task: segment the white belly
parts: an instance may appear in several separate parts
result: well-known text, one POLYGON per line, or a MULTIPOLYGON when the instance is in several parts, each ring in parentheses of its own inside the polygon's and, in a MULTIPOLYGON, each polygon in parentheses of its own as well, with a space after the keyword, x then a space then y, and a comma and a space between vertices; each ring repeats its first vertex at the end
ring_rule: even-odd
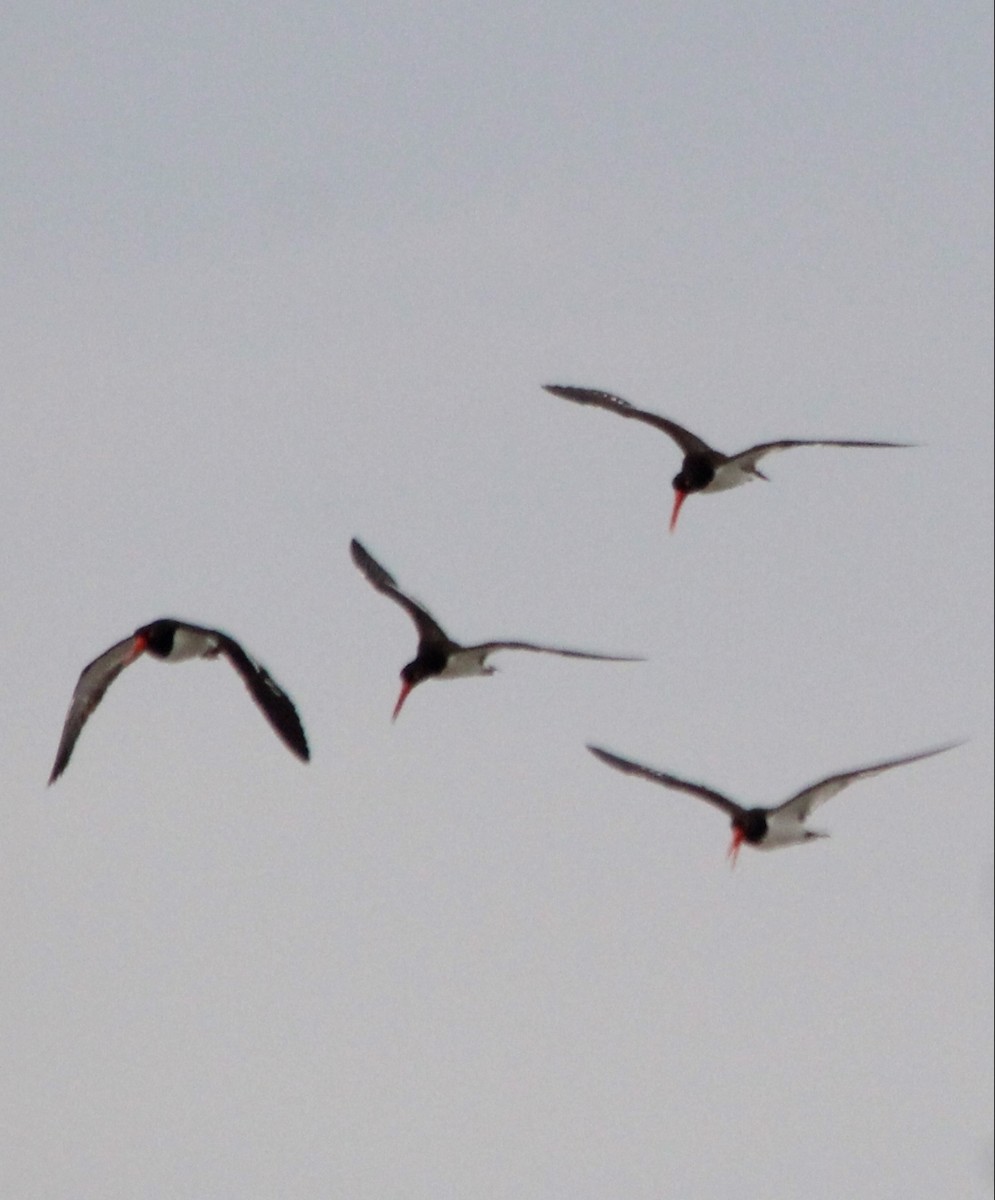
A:
POLYGON ((752 471, 744 470, 736 461, 724 464, 718 468, 713 479, 702 491, 708 493, 721 492, 754 481, 757 477, 752 471))
POLYGON ((218 650, 218 642, 215 637, 198 632, 178 628, 174 635, 173 644, 167 660, 171 662, 177 662, 202 657, 218 650))
POLYGON ((816 838, 828 835, 810 830, 794 816, 778 818, 776 814, 768 817, 768 831, 759 849, 774 849, 796 844, 816 838))
POLYGON ((485 656, 482 652, 471 650, 458 651, 451 655, 444 670, 440 673, 439 678, 444 679, 464 678, 491 674, 494 668, 485 665, 485 656))

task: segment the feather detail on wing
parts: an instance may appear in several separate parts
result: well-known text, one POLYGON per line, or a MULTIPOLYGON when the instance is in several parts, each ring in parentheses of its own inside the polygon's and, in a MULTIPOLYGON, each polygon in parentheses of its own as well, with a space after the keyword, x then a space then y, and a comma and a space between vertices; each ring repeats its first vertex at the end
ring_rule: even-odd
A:
POLYGON ((625 417, 635 419, 661 430, 671 437, 686 454, 701 454, 709 456, 715 453, 707 443, 677 423, 658 414, 640 409, 621 398, 610 393, 594 389, 557 385, 543 385, 546 392, 577 403, 601 408, 625 417))
POLYGON ((351 555, 355 564, 375 589, 393 600, 407 612, 415 624, 421 640, 444 645, 455 645, 431 614, 399 588, 395 579, 365 548, 355 537, 350 544, 351 555))
POLYGON ((758 444, 729 457, 727 461, 746 470, 752 470, 758 461, 767 455, 793 448, 818 446, 823 447, 876 448, 911 448, 911 444, 880 441, 834 440, 808 440, 784 439, 777 441, 758 444))
POLYGON ((851 784, 859 780, 871 777, 894 768, 934 756, 956 747, 959 743, 952 743, 937 748, 833 775, 807 787, 771 811, 784 816, 795 816, 800 821, 804 821, 810 812, 834 797, 851 784))
POLYGON ((253 698, 275 731, 294 754, 304 761, 309 761, 310 754, 305 732, 294 704, 263 666, 252 659, 234 639, 219 633, 221 651, 239 674, 253 698))
POLYGON ((724 812, 732 818, 741 815, 745 810, 738 804, 722 794, 706 786, 688 781, 659 770, 628 760, 596 746, 588 744, 589 751, 606 764, 624 773, 636 775, 675 790, 679 790, 703 800, 724 812))
POLYGON ((53 768, 49 780, 49 786, 62 774, 68 764, 76 742, 87 720, 99 704, 109 687, 123 670, 136 656, 135 650, 136 638, 132 635, 111 647, 83 669, 76 686, 65 721, 53 768))
POLYGON ((465 649, 483 652, 484 656, 503 650, 516 650, 550 654, 566 657, 591 660, 618 662, 643 662, 646 658, 635 656, 625 656, 556 647, 519 641, 489 641, 465 649))

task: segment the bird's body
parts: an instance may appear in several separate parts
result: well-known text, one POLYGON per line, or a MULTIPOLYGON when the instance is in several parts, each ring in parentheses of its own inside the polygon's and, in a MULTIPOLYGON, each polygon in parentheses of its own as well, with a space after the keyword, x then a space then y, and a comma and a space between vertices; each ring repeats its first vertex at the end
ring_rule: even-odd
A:
POLYGON ((829 837, 827 833, 807 828, 797 816, 781 813, 771 809, 755 808, 746 810, 741 826, 743 832, 742 841, 761 850, 771 850, 798 844, 818 838, 829 837))
POLYGON ((603 762, 624 773, 637 775, 664 786, 690 794, 722 810, 729 818, 734 833, 728 854, 734 863, 743 842, 760 849, 775 849, 829 836, 825 833, 808 828, 804 823, 812 811, 857 780, 873 776, 896 767, 931 757, 953 748, 957 742, 936 748, 832 775, 806 787, 779 805, 770 808, 758 807, 747 808, 714 789, 635 762, 593 745, 588 745, 588 750, 603 762))
MULTIPOLYGON (((729 490, 757 480, 767 480, 765 476, 756 469, 745 464, 736 459, 731 459, 716 466, 708 464, 711 475, 709 482, 698 489, 702 494, 713 494, 729 490)), ((690 470, 685 465, 684 474, 692 479, 701 477, 707 472, 703 463, 699 468, 690 470)), ((692 487, 688 489, 688 494, 695 489, 692 487)))
POLYGON ((679 447, 685 455, 681 469, 673 481, 675 496, 670 525, 674 529, 682 504, 688 495, 696 493, 715 493, 732 489, 757 479, 768 479, 757 467, 758 460, 769 454, 796 447, 817 446, 860 448, 904 448, 908 444, 879 441, 829 439, 786 439, 758 444, 734 455, 727 455, 713 448, 696 435, 670 419, 649 411, 640 409, 619 397, 601 390, 559 385, 544 385, 544 391, 579 404, 601 408, 652 426, 667 434, 679 447))
POLYGON ((54 782, 65 769, 84 725, 118 675, 144 653, 166 662, 176 663, 196 658, 226 657, 241 677, 253 698, 277 733, 292 752, 305 761, 310 757, 306 737, 293 703, 262 666, 249 657, 239 643, 223 632, 170 618, 161 618, 137 629, 134 634, 111 647, 85 667, 78 680, 66 719, 49 783, 54 782))
POLYGON ((373 557, 357 539, 353 539, 350 548, 353 561, 373 587, 399 604, 413 620, 419 636, 417 655, 401 670, 402 688, 392 716, 396 719, 407 696, 414 687, 429 678, 448 679, 463 678, 494 674, 495 668, 486 661, 490 655, 501 650, 519 650, 592 660, 613 661, 639 661, 631 656, 609 655, 542 645, 525 641, 495 640, 466 646, 451 639, 427 610, 400 589, 392 575, 373 557))
POLYGON ((438 678, 443 679, 470 678, 493 674, 496 668, 486 662, 487 654, 491 652, 487 647, 464 647, 449 654, 438 678))

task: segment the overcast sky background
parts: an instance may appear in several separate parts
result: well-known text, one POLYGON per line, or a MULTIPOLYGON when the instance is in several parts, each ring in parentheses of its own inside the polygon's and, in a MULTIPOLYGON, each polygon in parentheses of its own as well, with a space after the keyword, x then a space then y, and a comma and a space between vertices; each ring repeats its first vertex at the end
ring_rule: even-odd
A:
POLYGON ((207 1197, 508 1200, 931 1199, 988 1195, 992 1180, 991 212, 990 17, 983 3, 567 5, 19 3, 7 9, 0 49, 4 576, 0 693, 4 739, 0 1001, 0 1196, 17 1200, 207 1197), (57 786, 45 787, 71 691, 85 662, 160 614, 215 625, 237 636, 294 696, 314 748, 307 768, 287 753, 224 664, 135 664, 109 691, 57 786), (759 803, 774 803, 822 775, 962 738, 962 749, 854 786, 812 819, 832 839, 726 865, 727 823, 705 804, 608 770, 583 750, 587 740, 759 803), (728 452, 776 437, 884 438, 919 443, 904 451, 798 450, 769 460, 770 483, 688 501, 674 537, 666 529, 679 451, 657 431, 544 394, 545 381, 602 387, 677 419, 728 452), (398 669, 414 654, 414 627, 357 574, 347 552, 354 534, 459 638, 519 637, 650 658, 623 666, 504 654, 495 678, 419 687, 392 726, 398 669))

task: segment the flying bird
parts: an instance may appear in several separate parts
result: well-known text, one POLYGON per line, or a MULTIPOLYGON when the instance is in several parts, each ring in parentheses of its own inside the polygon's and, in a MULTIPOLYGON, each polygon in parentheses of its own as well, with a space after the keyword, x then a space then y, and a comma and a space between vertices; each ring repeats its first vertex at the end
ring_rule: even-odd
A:
POLYGON ((236 670, 275 731, 294 754, 306 762, 310 756, 306 737, 293 703, 262 666, 251 658, 236 641, 225 633, 169 618, 162 618, 140 628, 133 634, 110 648, 83 669, 74 691, 49 782, 50 786, 65 769, 84 725, 118 675, 144 653, 171 663, 194 658, 214 658, 223 654, 236 670))
POLYGON ((808 440, 787 439, 758 444, 731 456, 712 448, 699 437, 668 418, 636 407, 615 395, 599 390, 568 386, 544 385, 544 390, 559 397, 581 404, 602 408, 622 416, 643 422, 663 431, 678 445, 685 455, 681 469, 672 481, 675 494, 669 529, 674 531, 680 510, 687 496, 693 493, 712 493, 727 490, 757 479, 767 480, 767 476, 757 469, 757 462, 766 455, 787 449, 806 446, 829 446, 859 448, 908 448, 908 443, 824 439, 808 440))
POLYGON ((589 743, 587 748, 600 760, 622 772, 641 776, 655 783, 696 796, 727 814, 732 825, 732 839, 727 855, 734 865, 743 842, 761 849, 773 849, 830 835, 810 829, 804 824, 811 811, 835 796, 850 784, 899 766, 928 758, 954 748, 959 742, 937 748, 833 775, 808 786, 778 806, 747 808, 711 788, 626 759, 589 743))
POLYGON ((463 645, 451 639, 427 610, 400 589, 392 575, 373 557, 357 539, 352 539, 350 548, 353 561, 373 587, 399 604, 408 614, 415 624, 419 637, 416 657, 402 668, 401 674, 401 690, 391 718, 396 719, 408 695, 415 686, 429 678, 447 679, 494 674, 496 668, 485 662, 489 655, 499 650, 518 650, 554 654, 567 657, 618 662, 643 661, 639 658, 586 652, 518 641, 492 641, 471 645, 463 645))

